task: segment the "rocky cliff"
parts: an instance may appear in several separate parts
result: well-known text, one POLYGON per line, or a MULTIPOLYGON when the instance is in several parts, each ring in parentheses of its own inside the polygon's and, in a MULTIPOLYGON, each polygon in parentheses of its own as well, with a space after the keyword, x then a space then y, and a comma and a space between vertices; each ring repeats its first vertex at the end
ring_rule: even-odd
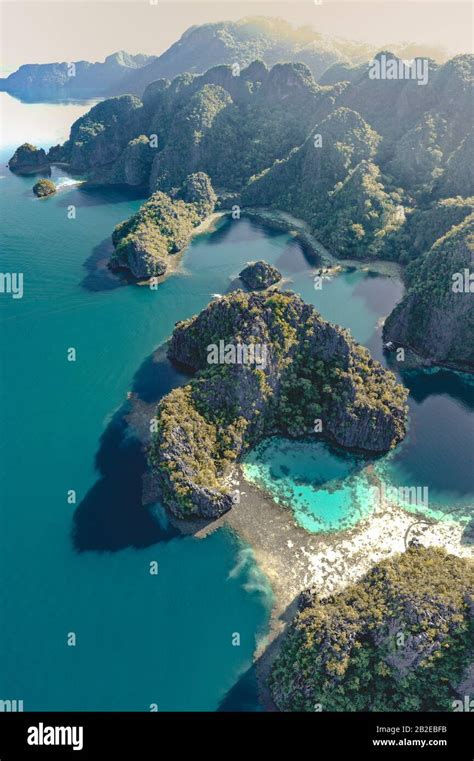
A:
POLYGON ((133 217, 116 226, 112 238, 115 250, 110 263, 112 269, 125 269, 136 279, 164 276, 170 264, 170 255, 177 254, 188 244, 193 229, 198 225, 213 211, 216 198, 208 177, 203 173, 196 173, 187 178, 178 192, 171 197, 161 192, 155 192, 133 217))
POLYGON ((436 363, 446 364, 467 370, 474 370, 474 345, 472 338, 474 331, 474 275, 473 271, 474 251, 474 213, 452 229, 436 241, 426 253, 412 262, 406 269, 407 293, 386 320, 383 331, 385 340, 413 348, 416 352, 436 363))
POLYGON ((342 446, 374 452, 387 451, 404 437, 406 429, 406 392, 382 366, 371 358, 367 350, 356 344, 347 332, 323 320, 314 308, 290 292, 266 294, 238 291, 213 302, 198 316, 176 325, 167 353, 171 359, 192 369, 196 374, 189 384, 173 391, 160 402, 156 414, 156 429, 150 451, 150 462, 154 476, 167 506, 180 517, 217 517, 232 507, 233 496, 225 481, 228 466, 263 437, 275 433, 297 437, 314 435, 315 419, 321 420, 322 435, 342 446))
POLYGON ((49 167, 49 162, 44 149, 39 149, 35 146, 29 143, 24 143, 16 149, 14 154, 8 163, 10 170, 20 173, 31 173, 49 167))

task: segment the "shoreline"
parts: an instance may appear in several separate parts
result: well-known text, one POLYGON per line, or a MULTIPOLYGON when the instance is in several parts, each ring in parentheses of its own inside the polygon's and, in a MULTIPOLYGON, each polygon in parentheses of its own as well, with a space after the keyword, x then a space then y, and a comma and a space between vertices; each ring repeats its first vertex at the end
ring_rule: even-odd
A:
MULTIPOLYGON (((251 549, 256 564, 269 583, 274 597, 266 634, 257 645, 254 654, 260 700, 266 711, 277 711, 267 687, 267 677, 279 652, 285 632, 298 610, 298 601, 301 591, 311 587, 322 598, 336 593, 360 579, 375 564, 399 552, 404 552, 408 542, 414 539, 427 546, 442 546, 447 552, 461 557, 472 558, 472 548, 461 543, 465 526, 453 518, 437 519, 405 510, 382 497, 369 514, 352 527, 332 532, 310 533, 298 524, 290 507, 277 503, 262 489, 246 480, 241 465, 237 463, 229 476, 229 485, 240 490, 240 502, 219 518, 211 521, 200 519, 183 520, 166 511, 170 524, 182 534, 201 539, 220 529, 227 529, 251 549)), ((132 410, 126 417, 128 424, 146 449, 149 438, 149 420, 156 406, 132 396, 132 410)), ((159 500, 149 470, 143 475, 143 505, 148 506, 159 500)), ((367 466, 371 480, 378 480, 369 462, 367 466)))
POLYGON ((372 566, 396 553, 405 551, 408 537, 428 546, 442 546, 449 552, 461 557, 472 558, 472 550, 462 545, 463 525, 452 519, 438 521, 411 513, 383 499, 376 505, 371 513, 352 528, 330 533, 309 533, 296 522, 291 508, 276 503, 262 490, 245 480, 242 469, 238 467, 238 481, 242 487, 240 503, 234 506, 222 519, 222 524, 230 528, 252 548, 257 564, 268 580, 274 593, 274 603, 270 617, 268 634, 255 653, 255 659, 261 699, 266 710, 276 710, 266 685, 267 677, 279 652, 285 630, 297 612, 299 592, 311 586, 321 598, 334 594, 361 578, 372 566))
MULTIPOLYGON (((448 552, 463 557, 473 557, 468 545, 461 545, 465 526, 453 519, 439 520, 404 510, 397 505, 383 501, 355 526, 344 530, 327 533, 312 534, 297 524, 290 508, 274 502, 269 495, 245 479, 241 466, 237 464, 230 475, 231 485, 240 489, 241 499, 230 511, 214 521, 178 519, 167 509, 169 522, 182 534, 201 539, 222 528, 230 531, 251 549, 257 566, 268 581, 274 595, 266 634, 256 647, 254 658, 261 702, 266 711, 277 711, 267 687, 267 677, 278 654, 287 627, 297 613, 299 594, 305 589, 312 586, 321 597, 336 593, 359 579, 376 563, 406 549, 407 536, 424 544, 444 547, 448 552)), ((149 438, 149 421, 157 404, 148 405, 134 395, 131 412, 125 417, 145 448, 149 438)), ((149 473, 145 473, 143 480, 144 506, 159 501, 149 473)), ((213 222, 227 215, 225 211, 211 216, 195 229, 194 235, 209 229, 213 222)), ((376 270, 378 262, 345 261, 340 263, 366 270, 376 270)), ((391 269, 391 276, 398 276, 400 268, 396 263, 391 269)), ((266 217, 260 220, 266 224, 266 217)))
MULTIPOLYGON (((130 283, 139 286, 149 286, 152 280, 156 280, 156 284, 159 285, 164 282, 171 276, 180 271, 183 257, 194 238, 204 234, 213 232, 218 221, 228 213, 226 212, 218 211, 213 213, 207 217, 191 231, 189 238, 185 246, 175 253, 168 255, 167 268, 164 274, 155 278, 141 279, 132 279, 130 283)), ((116 267, 117 271, 129 272, 128 267, 116 267)))
POLYGON ((322 263, 335 271, 350 267, 355 267, 364 271, 373 271, 391 277, 402 278, 403 267, 398 262, 382 259, 346 259, 337 257, 328 250, 315 236, 311 231, 309 225, 301 219, 281 210, 270 210, 265 207, 251 207, 242 211, 242 215, 260 222, 273 229, 285 231, 291 235, 315 261, 313 263, 317 265, 322 263))

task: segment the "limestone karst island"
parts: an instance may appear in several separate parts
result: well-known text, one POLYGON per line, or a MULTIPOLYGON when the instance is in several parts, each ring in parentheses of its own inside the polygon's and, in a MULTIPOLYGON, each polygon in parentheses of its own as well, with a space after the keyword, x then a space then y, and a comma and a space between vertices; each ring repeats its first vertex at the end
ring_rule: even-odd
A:
MULTIPOLYGON (((63 744, 74 747, 73 727, 84 726, 84 750, 93 742, 86 713, 143 713, 143 742, 167 717, 230 712, 271 729, 285 726, 283 714, 312 714, 310 731, 337 751, 391 753, 384 741, 460 759, 467 716, 474 708, 474 384, 474 206, 473 55, 470 47, 468 3, 373 3, 367 16, 358 3, 283 3, 263 9, 259 3, 93 3, 94 35, 88 2, 59 3, 57 15, 21 1, 2 5, 6 34, 0 97, 3 113, 0 198, 3 263, 0 275, 3 405, 0 490, 0 553, 5 571, 0 600, 0 757, 3 713, 36 712, 72 714, 63 744)), ((30 742, 39 745, 48 737, 46 723, 30 742)), ((117 735, 128 749, 128 717, 117 735)))

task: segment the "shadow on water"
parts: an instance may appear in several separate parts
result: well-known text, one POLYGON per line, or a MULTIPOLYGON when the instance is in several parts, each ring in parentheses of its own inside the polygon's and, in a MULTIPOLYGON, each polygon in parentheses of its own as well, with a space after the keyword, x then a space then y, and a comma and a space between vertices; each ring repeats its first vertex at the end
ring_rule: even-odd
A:
POLYGON ((224 239, 228 242, 233 243, 233 237, 237 238, 239 243, 244 243, 248 240, 255 244, 256 237, 256 233, 260 233, 259 237, 267 239, 278 238, 286 234, 284 231, 275 229, 267 226, 257 220, 244 216, 238 219, 233 219, 229 213, 220 218, 217 224, 206 237, 206 245, 213 246, 220 244, 224 239))
POLYGON ((283 628, 264 650, 254 663, 243 673, 221 701, 217 710, 219 712, 245 711, 258 712, 269 710, 273 712, 278 710, 273 701, 268 685, 269 678, 272 667, 279 653, 289 627, 300 609, 300 597, 298 594, 279 616, 279 620, 285 623, 283 628))
MULTIPOLYGON (((161 541, 166 541, 181 535, 167 520, 164 511, 158 507, 154 513, 142 505, 142 477, 146 469, 146 457, 141 443, 132 433, 125 418, 132 410, 128 400, 115 414, 102 435, 95 462, 100 477, 78 506, 74 514, 72 536, 74 546, 77 551, 117 551, 127 547, 144 548, 161 541)), ((150 404, 155 403, 173 388, 185 382, 188 376, 173 367, 166 357, 166 346, 162 346, 143 362, 133 379, 132 390, 141 401, 150 404)))
POLYGON ((122 287, 130 283, 126 278, 111 272, 107 265, 113 252, 113 246, 111 238, 109 237, 105 239, 93 249, 92 253, 84 263, 87 274, 79 285, 89 291, 102 291, 111 290, 122 287))
POLYGON ((156 352, 146 358, 136 373, 133 380, 133 392, 136 393, 141 400, 147 403, 157 402, 174 388, 185 383, 189 379, 189 375, 168 360, 166 355, 167 345, 165 344, 158 348, 156 352))
MULTIPOLYGON (((10 170, 9 171, 16 176, 26 180, 31 179, 34 185, 38 180, 38 178, 50 178, 52 173, 49 166, 26 171, 10 170)), ((25 195, 29 192, 27 191, 21 195, 25 195)))
POLYGON ((472 382, 468 382, 468 376, 448 370, 441 369, 434 372, 427 371, 423 372, 409 372, 403 373, 403 382, 409 389, 411 397, 417 402, 421 402, 431 395, 446 394, 463 404, 467 409, 474 410, 474 396, 472 382))
POLYGON ((225 294, 228 294, 238 290, 250 291, 239 277, 236 277, 231 280, 229 284, 225 290, 225 294))
POLYGON ((419 404, 432 395, 442 395, 450 397, 462 404, 469 410, 474 410, 474 396, 472 376, 445 368, 426 369, 422 368, 404 370, 401 362, 397 362, 394 353, 383 352, 387 367, 400 377, 401 381, 408 389, 413 400, 419 404))
POLYGON ((263 710, 258 697, 258 683, 255 663, 249 669, 240 676, 236 682, 225 695, 217 709, 218 712, 233 712, 237 711, 250 712, 258 712, 263 710))
POLYGON ((113 185, 109 186, 88 184, 84 184, 73 189, 61 198, 58 198, 58 206, 63 207, 67 207, 72 204, 78 207, 89 207, 103 205, 117 204, 136 200, 145 202, 147 199, 147 195, 143 188, 138 189, 130 186, 113 185))
POLYGON ((281 269, 292 275, 300 273, 315 265, 314 255, 313 257, 305 251, 301 244, 293 241, 290 241, 285 247, 283 251, 273 264, 277 269, 281 269))
POLYGON ((142 476, 146 466, 145 457, 139 441, 128 435, 128 428, 123 409, 117 412, 101 438, 99 451, 96 458, 96 464, 101 476, 78 506, 74 515, 73 542, 76 551, 115 551, 128 547, 142 548, 163 540, 171 538, 173 534, 163 529, 161 525, 155 521, 151 513, 142 507, 142 476))

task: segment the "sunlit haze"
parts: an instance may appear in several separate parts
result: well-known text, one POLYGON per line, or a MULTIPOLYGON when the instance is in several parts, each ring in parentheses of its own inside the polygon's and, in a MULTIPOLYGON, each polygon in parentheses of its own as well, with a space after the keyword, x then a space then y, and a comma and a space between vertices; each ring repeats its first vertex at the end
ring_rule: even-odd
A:
POLYGON ((10 72, 22 64, 80 60, 102 60, 111 53, 121 49, 129 52, 159 55, 178 39, 186 29, 193 25, 260 15, 284 18, 296 26, 309 25, 322 34, 367 42, 382 47, 398 42, 409 42, 440 47, 449 55, 472 51, 472 5, 468 2, 387 2, 380 0, 369 2, 340 2, 325 0, 321 6, 307 0, 284 3, 239 1, 202 2, 160 1, 155 4, 146 0, 103 0, 91 3, 78 0, 62 0, 25 2, 5 0, 1 3, 2 30, 1 43, 1 63, 3 72, 10 72), (54 24, 54 36, 50 31, 54 24))

